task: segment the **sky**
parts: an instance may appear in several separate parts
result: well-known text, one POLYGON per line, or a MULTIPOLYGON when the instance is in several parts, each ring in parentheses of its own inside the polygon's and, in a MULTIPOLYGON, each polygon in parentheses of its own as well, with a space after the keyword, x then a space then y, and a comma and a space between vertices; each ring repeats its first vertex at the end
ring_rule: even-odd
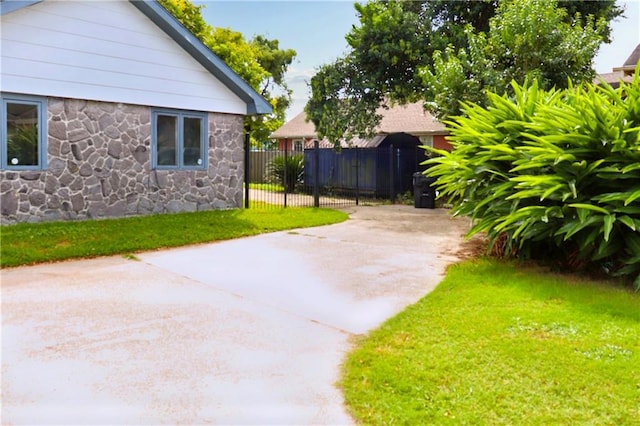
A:
MULTIPOLYGON (((340 0, 234 0, 206 0, 193 3, 205 5, 202 12, 204 18, 211 26, 229 28, 242 33, 247 40, 256 35, 262 35, 270 39, 277 39, 281 48, 293 49, 298 53, 286 74, 286 81, 293 93, 293 102, 287 113, 287 121, 302 111, 310 93, 308 83, 321 65, 327 64, 344 55, 349 49, 344 37, 359 22, 352 1, 340 0)), ((594 66, 597 73, 611 72, 613 67, 621 66, 640 41, 640 0, 618 0, 618 4, 626 8, 625 18, 619 18, 612 23, 612 44, 603 44, 594 60, 594 66)))

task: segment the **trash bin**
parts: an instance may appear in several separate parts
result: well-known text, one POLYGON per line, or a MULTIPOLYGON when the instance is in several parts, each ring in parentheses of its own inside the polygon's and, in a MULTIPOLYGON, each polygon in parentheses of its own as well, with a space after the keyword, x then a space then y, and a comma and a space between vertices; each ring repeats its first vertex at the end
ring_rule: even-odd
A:
POLYGON ((422 172, 417 172, 413 174, 414 198, 414 208, 426 208, 435 209, 435 204, 436 193, 432 185, 436 179, 425 176, 422 172))

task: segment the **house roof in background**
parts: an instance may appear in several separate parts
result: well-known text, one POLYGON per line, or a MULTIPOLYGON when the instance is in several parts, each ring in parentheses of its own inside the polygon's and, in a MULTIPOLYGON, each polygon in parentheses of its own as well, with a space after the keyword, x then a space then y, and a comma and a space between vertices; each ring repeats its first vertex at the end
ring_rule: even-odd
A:
POLYGON ((615 88, 619 86, 620 82, 623 81, 626 83, 630 83, 634 78, 630 75, 626 75, 620 70, 609 73, 599 74, 593 79, 593 84, 598 84, 604 82, 615 88))
POLYGON ((383 117, 379 126, 377 132, 383 134, 399 133, 401 132, 413 134, 442 134, 447 133, 445 126, 428 112, 424 108, 422 103, 418 102, 405 105, 397 105, 388 109, 379 109, 378 111, 383 117))
POLYGON ((613 70, 615 72, 621 72, 625 75, 629 75, 633 74, 637 65, 640 61, 640 44, 638 44, 629 56, 621 67, 614 67, 613 70))
POLYGON ((593 84, 597 84, 604 82, 615 88, 617 88, 621 82, 629 83, 633 80, 632 76, 638 63, 640 62, 640 44, 638 44, 621 67, 614 67, 611 73, 606 73, 598 74, 593 80, 593 84))
MULTIPOLYGON (((377 135, 385 135, 395 133, 406 133, 414 135, 443 134, 447 133, 445 126, 436 119, 422 107, 422 103, 413 103, 405 105, 397 105, 387 109, 381 108, 376 112, 382 116, 382 119, 376 130, 377 135)), ((305 112, 301 112, 292 119, 271 134, 271 138, 278 139, 313 138, 317 138, 317 133, 314 125, 311 121, 306 121, 306 116, 305 112)), ((352 145, 363 147, 374 141, 355 138, 352 145)))
POLYGON ((631 66, 635 68, 635 67, 640 61, 640 45, 639 43, 627 59, 623 65, 625 67, 631 66))
MULTIPOLYGON (((215 77, 247 104, 247 115, 272 113, 271 104, 259 94, 221 59, 188 30, 156 0, 129 0, 131 4, 141 12, 161 29, 215 77)), ((41 2, 43 0, 3 0, 0 4, 0 15, 4 15, 41 2)))
POLYGON ((310 121, 306 121, 306 113, 302 111, 271 134, 271 138, 277 139, 284 138, 316 138, 317 135, 314 124, 310 121))

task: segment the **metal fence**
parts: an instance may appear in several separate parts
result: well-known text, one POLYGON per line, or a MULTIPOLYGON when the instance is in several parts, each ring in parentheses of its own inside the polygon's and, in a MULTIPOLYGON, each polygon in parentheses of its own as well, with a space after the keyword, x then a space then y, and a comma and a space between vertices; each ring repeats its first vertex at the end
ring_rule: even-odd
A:
POLYGON ((399 195, 412 190, 413 174, 418 171, 424 158, 424 151, 419 148, 395 148, 391 146, 372 148, 355 148, 343 149, 339 152, 333 149, 320 149, 316 141, 314 148, 301 151, 274 150, 268 151, 246 151, 245 188, 245 208, 254 205, 280 207, 298 206, 321 207, 336 207, 356 205, 362 202, 376 202, 395 201, 399 195))

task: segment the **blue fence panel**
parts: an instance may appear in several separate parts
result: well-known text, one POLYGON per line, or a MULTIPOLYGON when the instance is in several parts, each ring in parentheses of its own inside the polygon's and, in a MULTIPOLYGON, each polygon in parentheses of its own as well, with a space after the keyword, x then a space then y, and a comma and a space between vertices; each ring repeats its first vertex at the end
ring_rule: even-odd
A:
MULTIPOLYGON (((318 184, 323 192, 345 193, 359 191, 363 193, 375 193, 377 186, 377 169, 378 154, 376 149, 344 149, 338 153, 332 149, 318 149, 318 184)), ((315 154, 315 150, 305 150, 305 169, 304 178, 305 186, 311 187, 315 185, 315 173, 313 157, 315 154)))

